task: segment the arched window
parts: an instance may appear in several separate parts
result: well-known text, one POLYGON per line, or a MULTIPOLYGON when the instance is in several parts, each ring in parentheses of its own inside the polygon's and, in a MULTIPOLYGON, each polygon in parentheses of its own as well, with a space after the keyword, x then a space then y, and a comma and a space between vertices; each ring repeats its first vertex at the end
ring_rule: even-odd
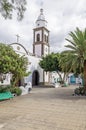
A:
POLYGON ((40 41, 40 34, 37 34, 37 41, 40 41))
POLYGON ((48 35, 47 37, 47 44, 48 42, 48 35))
POLYGON ((45 43, 46 41, 46 35, 44 35, 45 43))

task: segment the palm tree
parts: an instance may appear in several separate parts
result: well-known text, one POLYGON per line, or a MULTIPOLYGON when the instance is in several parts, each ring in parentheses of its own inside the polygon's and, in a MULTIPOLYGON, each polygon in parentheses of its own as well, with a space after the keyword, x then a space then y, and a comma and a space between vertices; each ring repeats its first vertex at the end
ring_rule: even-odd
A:
POLYGON ((71 40, 67 39, 66 40, 71 43, 68 45, 66 45, 67 49, 67 50, 63 52, 65 58, 64 69, 66 66, 66 68, 70 67, 69 68, 70 73, 71 71, 76 72, 78 68, 78 72, 81 73, 83 72, 84 78, 84 86, 86 90, 86 29, 83 31, 82 32, 79 28, 75 28, 77 29, 73 32, 70 32, 69 35, 71 36, 71 40))

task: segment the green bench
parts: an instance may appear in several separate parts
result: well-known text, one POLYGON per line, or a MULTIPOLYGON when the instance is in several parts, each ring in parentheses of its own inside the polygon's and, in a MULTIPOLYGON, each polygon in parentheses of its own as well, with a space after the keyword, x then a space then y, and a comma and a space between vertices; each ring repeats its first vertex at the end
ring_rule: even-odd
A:
POLYGON ((11 92, 2 92, 4 93, 0 93, 0 102, 1 100, 5 100, 8 99, 13 98, 13 94, 12 96, 11 92))

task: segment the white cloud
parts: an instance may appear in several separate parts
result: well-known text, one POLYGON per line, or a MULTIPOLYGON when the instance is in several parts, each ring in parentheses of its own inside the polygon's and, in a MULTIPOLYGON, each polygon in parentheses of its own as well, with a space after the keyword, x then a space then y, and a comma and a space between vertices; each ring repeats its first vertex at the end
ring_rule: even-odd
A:
POLYGON ((39 13, 41 6, 44 10, 44 13, 45 17, 48 22, 48 28, 50 31, 50 42, 51 50, 56 52, 57 51, 61 51, 64 49, 64 45, 66 44, 65 38, 67 38, 69 32, 75 30, 76 27, 83 29, 86 27, 86 0, 72 0, 71 2, 68 0, 47 0, 27 0, 28 4, 27 5, 27 10, 25 13, 24 19, 20 22, 17 21, 15 17, 11 20, 4 20, 4 18, 0 17, 0 42, 9 43, 7 44, 11 43, 16 42, 16 36, 14 35, 19 34, 20 36, 20 43, 24 45, 24 46, 28 48, 28 50, 32 51, 33 37, 33 29, 35 26, 35 22, 40 12, 39 13))

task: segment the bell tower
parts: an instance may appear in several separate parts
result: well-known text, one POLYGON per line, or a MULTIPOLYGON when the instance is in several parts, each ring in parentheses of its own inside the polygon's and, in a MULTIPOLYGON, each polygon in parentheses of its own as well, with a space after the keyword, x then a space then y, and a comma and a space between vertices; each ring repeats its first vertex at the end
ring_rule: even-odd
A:
POLYGON ((40 14, 37 19, 36 22, 36 26, 33 30, 33 54, 39 56, 39 57, 46 56, 48 53, 49 55, 49 30, 47 28, 47 21, 46 21, 43 13, 43 9, 40 9, 40 14))

